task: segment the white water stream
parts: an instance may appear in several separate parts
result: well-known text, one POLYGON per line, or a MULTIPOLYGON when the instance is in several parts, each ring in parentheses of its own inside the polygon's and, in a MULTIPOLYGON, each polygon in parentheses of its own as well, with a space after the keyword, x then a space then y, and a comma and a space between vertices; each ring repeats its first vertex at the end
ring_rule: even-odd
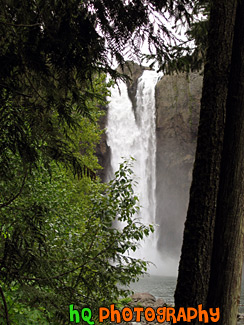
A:
MULTIPOLYGON (((144 224, 155 224, 156 204, 156 136, 155 113, 155 86, 158 79, 156 72, 146 70, 138 81, 136 100, 136 113, 133 111, 132 104, 129 98, 126 85, 122 82, 112 90, 108 112, 107 133, 107 143, 111 150, 111 164, 113 173, 118 169, 119 165, 125 158, 129 159, 131 156, 136 159, 134 166, 134 170, 138 184, 135 191, 139 197, 141 207, 140 216, 144 224)), ((142 244, 138 252, 136 252, 136 257, 146 260, 150 260, 156 265, 157 269, 152 265, 148 271, 153 274, 164 273, 168 273, 164 266, 162 271, 162 264, 161 257, 156 247, 157 241, 157 226, 155 233, 150 235, 142 244)))

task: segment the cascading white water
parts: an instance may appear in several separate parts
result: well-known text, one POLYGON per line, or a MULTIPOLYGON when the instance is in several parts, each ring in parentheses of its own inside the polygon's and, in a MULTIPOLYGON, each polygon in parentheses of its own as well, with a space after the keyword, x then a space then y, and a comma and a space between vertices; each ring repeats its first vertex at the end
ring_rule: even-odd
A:
MULTIPOLYGON (((127 88, 125 84, 121 82, 118 89, 117 87, 112 91, 110 101, 108 113, 107 132, 107 142, 111 150, 111 165, 114 173, 118 169, 119 165, 125 158, 127 159, 131 156, 135 158, 134 170, 138 184, 135 190, 139 197, 141 208, 140 216, 145 224, 151 223, 155 224, 156 202, 155 190, 156 188, 156 137, 155 114, 155 86, 159 76, 153 71, 146 70, 138 81, 136 100, 136 112, 133 111, 132 104, 128 96, 127 88)), ((156 233, 142 243, 142 247, 137 254, 138 257, 153 261, 157 265, 160 258, 157 252, 156 245, 156 233)))

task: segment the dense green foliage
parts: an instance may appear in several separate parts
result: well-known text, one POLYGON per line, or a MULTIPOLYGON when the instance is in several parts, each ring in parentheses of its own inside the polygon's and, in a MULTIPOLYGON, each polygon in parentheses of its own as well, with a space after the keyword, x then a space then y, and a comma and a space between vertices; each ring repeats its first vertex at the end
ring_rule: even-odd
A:
MULTIPOLYGON (((38 171, 33 171, 26 180, 25 186, 21 195, 11 204, 1 209, 0 221, 1 225, 1 234, 0 255, 1 259, 0 282, 8 303, 13 306, 9 310, 9 318, 16 324, 31 324, 30 320, 24 315, 25 306, 29 306, 29 313, 34 314, 39 310, 47 317, 49 323, 60 324, 69 317, 68 306, 72 303, 80 308, 89 305, 95 313, 98 307, 117 301, 119 296, 128 294, 127 290, 119 289, 118 284, 125 285, 134 280, 146 270, 146 263, 128 256, 128 250, 135 251, 139 240, 153 229, 143 225, 134 216, 139 209, 138 198, 134 195, 132 186, 133 176, 131 168, 127 165, 121 166, 114 179, 107 185, 84 178, 80 181, 75 181, 64 170, 53 166, 52 178, 41 163, 38 171), (123 222, 123 226, 113 228, 114 221, 123 222)), ((4 319, 4 314, 0 314, 0 319, 4 319)))

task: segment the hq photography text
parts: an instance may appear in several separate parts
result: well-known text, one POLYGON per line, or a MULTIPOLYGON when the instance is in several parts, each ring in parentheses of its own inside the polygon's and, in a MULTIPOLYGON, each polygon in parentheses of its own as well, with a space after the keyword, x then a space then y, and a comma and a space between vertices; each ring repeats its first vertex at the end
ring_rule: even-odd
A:
MULTIPOLYGON (((207 310, 203 309, 202 305, 198 305, 198 308, 191 308, 193 307, 185 308, 181 307, 177 312, 173 307, 159 307, 155 309, 151 307, 125 307, 121 310, 116 309, 114 303, 108 308, 104 307, 100 307, 97 319, 100 324, 107 321, 119 324, 122 322, 130 322, 132 321, 140 323, 143 317, 147 322, 152 322, 156 320, 158 323, 169 322, 171 321, 174 324, 178 322, 184 321, 190 323, 193 319, 197 319, 201 322, 205 323, 214 322, 218 322, 220 318, 220 312, 219 308, 210 308, 207 310)), ((90 325, 94 325, 95 324, 92 318, 92 310, 89 308, 82 308, 80 312, 76 309, 72 303, 69 307, 69 316, 70 322, 79 323, 82 321, 90 325)))

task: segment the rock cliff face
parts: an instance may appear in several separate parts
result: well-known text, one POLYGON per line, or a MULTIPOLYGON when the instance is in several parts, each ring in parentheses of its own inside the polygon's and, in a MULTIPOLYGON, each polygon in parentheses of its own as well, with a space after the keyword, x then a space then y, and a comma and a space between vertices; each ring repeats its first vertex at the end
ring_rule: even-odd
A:
MULTIPOLYGON (((96 154, 98 158, 99 165, 103 167, 103 168, 97 171, 98 176, 100 177, 102 181, 106 181, 107 175, 110 168, 110 166, 111 152, 106 140, 106 134, 107 133, 103 132, 100 142, 97 146, 96 149, 96 154)), ((104 115, 100 117, 99 124, 102 131, 106 128, 107 120, 107 107, 101 107, 101 110, 105 111, 104 115)))
POLYGON ((160 235, 158 241, 158 247, 160 251, 171 256, 179 257, 182 240, 183 230, 183 226, 186 216, 190 184, 193 164, 194 160, 199 117, 202 82, 202 77, 196 73, 192 73, 187 76, 184 74, 169 76, 165 76, 157 83, 155 92, 156 100, 156 124, 157 150, 156 173, 157 185, 156 189, 157 201, 156 221, 160 225, 160 235))
POLYGON ((122 72, 130 77, 130 81, 129 79, 127 82, 128 95, 132 103, 133 109, 135 113, 135 118, 136 116, 136 94, 137 90, 138 80, 141 76, 142 75, 144 70, 148 70, 149 68, 139 65, 132 61, 127 61, 123 69, 119 68, 118 67, 118 71, 122 73, 122 72))

